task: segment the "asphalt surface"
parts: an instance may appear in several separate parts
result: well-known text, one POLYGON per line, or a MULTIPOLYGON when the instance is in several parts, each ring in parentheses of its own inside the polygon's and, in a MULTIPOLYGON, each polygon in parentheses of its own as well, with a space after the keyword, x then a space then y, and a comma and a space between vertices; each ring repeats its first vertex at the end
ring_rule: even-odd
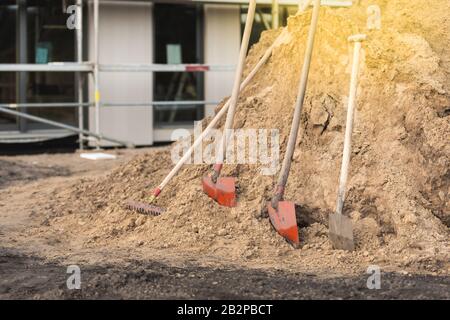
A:
POLYGON ((71 273, 67 273, 67 266, 54 263, 46 263, 38 258, 0 249, 0 299, 450 299, 450 281, 449 277, 431 276, 405 275, 393 273, 380 273, 381 286, 379 290, 367 288, 368 273, 355 277, 319 277, 312 274, 295 274, 274 270, 268 272, 251 269, 222 268, 218 269, 195 266, 175 267, 152 261, 131 261, 119 266, 108 265, 100 266, 80 266, 80 289, 69 289, 66 283, 77 285, 71 273))

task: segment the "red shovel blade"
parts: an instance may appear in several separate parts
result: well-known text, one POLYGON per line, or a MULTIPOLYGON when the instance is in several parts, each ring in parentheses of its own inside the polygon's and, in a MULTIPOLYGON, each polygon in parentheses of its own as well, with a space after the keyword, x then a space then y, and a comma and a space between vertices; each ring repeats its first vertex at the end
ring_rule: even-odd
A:
POLYGON ((207 176, 208 177, 203 177, 202 182, 204 192, 211 198, 218 202, 220 205, 228 207, 235 207, 237 204, 236 199, 235 182, 235 178, 231 177, 222 177, 218 179, 216 184, 213 183, 211 177, 207 176))
POLYGON ((294 202, 286 201, 280 201, 278 204, 278 211, 273 208, 270 202, 267 205, 270 220, 272 224, 276 231, 290 243, 295 247, 299 247, 299 236, 298 232, 296 216, 295 211, 295 206, 294 202))

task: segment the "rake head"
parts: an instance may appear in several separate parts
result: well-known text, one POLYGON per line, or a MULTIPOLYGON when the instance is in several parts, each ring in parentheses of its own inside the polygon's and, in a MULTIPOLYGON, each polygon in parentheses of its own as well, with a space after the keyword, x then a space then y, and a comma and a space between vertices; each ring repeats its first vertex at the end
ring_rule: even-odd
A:
POLYGON ((299 246, 299 236, 295 211, 295 206, 294 202, 286 201, 279 201, 278 204, 278 210, 272 207, 271 202, 268 202, 267 207, 271 223, 275 230, 292 245, 296 248, 300 247, 299 246))
POLYGON ((215 184, 210 176, 205 176, 202 180, 203 191, 211 198, 218 202, 220 205, 228 207, 236 207, 237 204, 236 197, 235 178, 231 177, 219 177, 215 184))
POLYGON ((126 208, 135 212, 147 215, 156 216, 158 216, 165 212, 165 209, 160 207, 140 202, 132 201, 128 201, 126 204, 126 208))

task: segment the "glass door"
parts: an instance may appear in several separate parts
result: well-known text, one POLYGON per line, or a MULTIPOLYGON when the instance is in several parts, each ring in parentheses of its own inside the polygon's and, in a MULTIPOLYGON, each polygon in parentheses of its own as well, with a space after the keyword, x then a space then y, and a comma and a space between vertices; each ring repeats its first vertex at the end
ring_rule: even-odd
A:
MULTIPOLYGON (((161 64, 184 64, 203 63, 203 13, 202 6, 198 5, 164 4, 155 3, 153 12, 155 33, 154 42, 154 63, 161 64)), ((175 101, 174 105, 154 106, 155 127, 185 124, 193 124, 193 121, 202 119, 204 111, 204 105, 192 105, 176 104, 176 101, 200 101, 204 100, 203 84, 204 78, 203 73, 181 72, 154 72, 154 101, 175 101)))
MULTIPOLYGON (((54 62, 75 62, 75 30, 68 29, 66 23, 68 16, 64 7, 64 2, 48 0, 36 2, 36 6, 29 10, 28 19, 28 44, 29 52, 28 56, 30 63, 43 64, 54 62)), ((75 74, 70 72, 33 72, 28 75, 27 101, 31 103, 48 103, 71 102, 75 102, 75 74)), ((77 112, 76 108, 56 107, 58 108, 29 108, 27 112, 37 116, 71 125, 77 125, 77 112)), ((29 122, 26 129, 43 129, 54 128, 40 123, 29 122)), ((71 3, 67 2, 67 6, 71 3)))

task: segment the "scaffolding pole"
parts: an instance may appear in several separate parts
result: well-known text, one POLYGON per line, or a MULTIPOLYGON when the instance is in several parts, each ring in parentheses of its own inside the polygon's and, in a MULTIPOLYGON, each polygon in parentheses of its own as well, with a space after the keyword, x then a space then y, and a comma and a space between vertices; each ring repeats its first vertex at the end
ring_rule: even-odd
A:
MULTIPOLYGON (((82 0, 77 0, 76 4, 77 6, 76 17, 77 21, 76 28, 76 43, 77 57, 77 61, 80 65, 83 61, 83 47, 82 43, 83 39, 83 19, 82 0)), ((80 130, 84 130, 84 110, 82 105, 83 101, 83 82, 82 73, 78 71, 77 75, 78 97, 78 125, 80 130)), ((84 137, 82 133, 79 133, 79 146, 80 150, 84 150, 84 137)))
POLYGON ((95 104, 89 102, 81 103, 76 102, 74 103, 70 102, 58 103, 42 103, 38 102, 40 103, 10 103, 6 104, 0 103, 0 107, 7 108, 17 109, 18 108, 66 108, 71 107, 69 108, 88 107, 92 106, 95 104))
MULTIPOLYGON (((28 29, 27 4, 26 0, 17 0, 16 23, 17 24, 16 31, 16 60, 18 63, 25 64, 28 62, 28 29)), ((27 91, 28 75, 26 71, 22 71, 16 74, 17 83, 16 86, 16 100, 20 103, 27 103, 27 91)), ((21 118, 18 123, 19 123, 19 129, 21 132, 25 132, 27 128, 27 123, 25 119, 21 118)), ((21 111, 26 112, 26 108, 22 108, 21 111)))
MULTIPOLYGON (((107 107, 139 107, 162 106, 180 106, 203 105, 218 105, 221 101, 195 101, 184 100, 182 101, 162 101, 140 102, 133 103, 121 102, 114 103, 102 102, 101 104, 102 108, 107 107)), ((62 103, 10 103, 6 104, 0 103, 0 107, 15 109, 22 108, 78 108, 95 107, 95 103, 89 102, 77 103, 79 102, 64 102, 62 103)))
POLYGON ((112 65, 106 64, 99 64, 99 71, 104 72, 195 72, 224 71, 235 71, 235 65, 220 65, 198 64, 118 64, 112 65))
POLYGON ((274 29, 278 29, 279 27, 279 4, 278 0, 272 0, 272 28, 274 29))
MULTIPOLYGON (((100 134, 100 103, 99 80, 99 0, 94 0, 94 59, 94 70, 93 74, 94 78, 94 91, 95 113, 95 130, 97 134, 100 134)), ((99 148, 100 141, 98 141, 97 148, 99 148)))
POLYGON ((182 100, 184 101, 159 101, 130 103, 120 103, 122 102, 114 103, 107 103, 109 102, 102 103, 103 108, 104 107, 135 107, 158 106, 181 106, 204 105, 217 105, 221 102, 219 101, 199 101, 191 100, 193 101, 186 100, 182 100))
POLYGON ((84 129, 80 130, 79 128, 58 122, 39 117, 1 107, 0 108, 0 112, 26 119, 46 124, 64 129, 77 133, 79 133, 96 138, 98 140, 102 139, 108 141, 130 148, 134 148, 133 144, 129 142, 119 140, 112 138, 99 134, 85 130, 84 129))
MULTIPOLYGON (((352 6, 352 0, 321 0, 321 5, 331 7, 348 7, 352 6)), ((228 4, 241 4, 243 5, 248 4, 248 0, 192 0, 193 2, 204 3, 228 4)), ((278 0, 280 5, 287 6, 296 6, 300 0, 278 0)), ((273 0, 258 0, 258 5, 270 5, 273 0)))
POLYGON ((0 64, 0 72, 62 72, 92 72, 93 68, 92 64, 88 63, 84 63, 62 62, 52 62, 54 63, 42 64, 29 64, 25 63, 13 64, 0 64))

